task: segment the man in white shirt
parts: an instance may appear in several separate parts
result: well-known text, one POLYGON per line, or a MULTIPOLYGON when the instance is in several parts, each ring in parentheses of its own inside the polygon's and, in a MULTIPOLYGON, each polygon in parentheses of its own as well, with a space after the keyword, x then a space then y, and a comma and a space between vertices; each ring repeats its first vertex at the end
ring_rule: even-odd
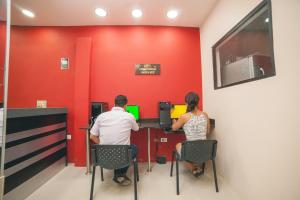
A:
MULTIPOLYGON (((97 144, 114 145, 130 145, 130 138, 131 130, 138 131, 139 127, 134 117, 131 113, 128 113, 124 110, 128 102, 126 96, 118 95, 115 99, 115 105, 112 110, 101 114, 98 116, 90 132, 90 139, 97 144)), ((114 170, 114 176, 113 180, 118 183, 122 185, 128 185, 132 182, 126 175, 127 169, 128 171, 129 166, 123 168, 114 170)), ((137 153, 137 148, 135 145, 131 145, 131 153, 133 158, 135 158, 137 153)))

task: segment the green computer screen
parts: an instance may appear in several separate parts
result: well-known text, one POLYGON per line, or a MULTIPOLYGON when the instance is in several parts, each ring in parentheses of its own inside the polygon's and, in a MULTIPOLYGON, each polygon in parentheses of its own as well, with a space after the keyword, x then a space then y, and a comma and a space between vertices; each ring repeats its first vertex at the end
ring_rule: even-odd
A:
POLYGON ((127 105, 126 107, 126 111, 132 114, 133 114, 133 115, 137 121, 138 119, 139 121, 139 116, 140 118, 139 113, 139 106, 137 105, 127 105))

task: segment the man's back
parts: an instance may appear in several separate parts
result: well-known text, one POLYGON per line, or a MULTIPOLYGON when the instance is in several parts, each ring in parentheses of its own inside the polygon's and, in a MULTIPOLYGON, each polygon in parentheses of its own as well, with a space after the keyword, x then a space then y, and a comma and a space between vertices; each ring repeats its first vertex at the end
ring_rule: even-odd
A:
POLYGON ((124 111, 124 109, 120 107, 113 107, 111 111, 105 112, 98 116, 94 125, 90 131, 92 135, 99 136, 100 142, 100 144, 107 144, 116 145, 114 144, 129 145, 130 143, 130 137, 131 129, 137 131, 139 128, 137 124, 133 115, 124 111))

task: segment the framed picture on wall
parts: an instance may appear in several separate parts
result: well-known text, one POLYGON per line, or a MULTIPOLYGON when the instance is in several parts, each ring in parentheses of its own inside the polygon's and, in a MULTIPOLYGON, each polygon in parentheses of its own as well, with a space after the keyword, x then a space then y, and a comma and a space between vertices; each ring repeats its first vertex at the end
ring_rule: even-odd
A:
POLYGON ((234 27, 212 47, 213 53, 214 88, 218 89, 269 77, 276 75, 275 70, 273 47, 272 17, 271 10, 271 0, 266 0, 261 3, 234 27))

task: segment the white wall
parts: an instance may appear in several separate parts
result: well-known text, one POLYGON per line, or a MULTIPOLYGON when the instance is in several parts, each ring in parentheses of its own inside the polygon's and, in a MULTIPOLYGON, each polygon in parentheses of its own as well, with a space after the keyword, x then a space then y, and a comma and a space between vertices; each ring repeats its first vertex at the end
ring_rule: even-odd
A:
POLYGON ((220 0, 201 28, 201 38, 203 78, 204 109, 211 117, 216 119, 216 126, 213 135, 219 142, 217 163, 221 176, 233 189, 239 195, 241 200, 300 200, 300 195, 300 65, 300 0, 272 0, 274 49, 276 70, 277 75, 274 77, 217 90, 213 90, 213 83, 212 46, 235 25, 255 7, 259 4, 261 0, 220 0))

